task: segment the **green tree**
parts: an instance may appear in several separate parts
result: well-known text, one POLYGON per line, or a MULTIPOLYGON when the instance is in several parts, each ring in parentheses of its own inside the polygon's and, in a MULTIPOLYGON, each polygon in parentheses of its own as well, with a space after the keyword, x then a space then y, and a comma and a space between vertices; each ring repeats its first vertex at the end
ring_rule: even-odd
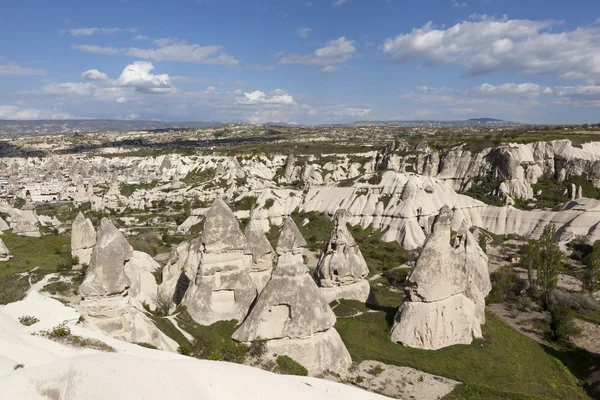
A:
POLYGON ((591 296, 596 289, 599 285, 600 277, 600 240, 594 243, 592 252, 587 256, 586 263, 588 267, 584 279, 584 286, 591 296))
POLYGON ((531 297, 534 298, 537 296, 537 285, 535 277, 534 272, 539 264, 540 260, 540 252, 539 247, 535 241, 531 241, 521 248, 521 266, 527 269, 529 287, 528 292, 531 297))
POLYGON ((544 229, 541 236, 535 245, 538 252, 537 283, 542 295, 542 300, 547 308, 550 295, 555 288, 558 282, 558 275, 560 270, 563 255, 558 245, 558 241, 556 238, 556 229, 554 224, 549 224, 544 229))

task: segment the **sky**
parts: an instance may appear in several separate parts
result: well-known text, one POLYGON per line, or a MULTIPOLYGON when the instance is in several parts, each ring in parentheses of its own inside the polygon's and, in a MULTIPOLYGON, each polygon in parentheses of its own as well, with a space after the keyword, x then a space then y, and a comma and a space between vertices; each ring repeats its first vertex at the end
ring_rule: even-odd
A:
POLYGON ((78 0, 0 0, 0 119, 44 119, 95 118, 182 121, 244 121, 252 123, 279 122, 302 124, 345 123, 363 120, 455 120, 486 117, 530 123, 568 124, 600 122, 600 1, 592 0, 272 0, 106 0, 99 2, 78 0))

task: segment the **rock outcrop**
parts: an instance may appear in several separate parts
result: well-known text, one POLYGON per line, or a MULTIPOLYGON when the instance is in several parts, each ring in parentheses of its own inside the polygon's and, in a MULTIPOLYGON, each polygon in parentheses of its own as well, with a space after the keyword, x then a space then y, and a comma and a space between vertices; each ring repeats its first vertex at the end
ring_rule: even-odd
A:
POLYGON ((1 239, 0 240, 0 261, 8 261, 11 257, 9 249, 7 247, 1 239))
POLYGON ((125 341, 149 343, 162 349, 174 351, 177 347, 176 343, 161 332, 143 312, 143 301, 148 302, 156 297, 157 287, 151 272, 158 265, 150 263, 144 253, 134 251, 120 231, 107 219, 103 217, 97 235, 97 239, 83 283, 79 286, 79 294, 82 299, 78 307, 87 324, 106 334, 125 341))
POLYGON ((94 247, 96 243, 96 232, 90 218, 86 219, 80 211, 72 224, 71 239, 71 253, 73 257, 77 257, 80 264, 89 265, 94 247))
POLYGON ((366 302, 370 292, 370 286, 366 278, 369 272, 365 259, 347 227, 347 210, 340 210, 336 213, 335 225, 325 249, 318 262, 315 274, 321 290, 328 303, 338 299, 348 299, 366 302))
POLYGON ((262 229, 260 222, 252 218, 249 223, 244 232, 247 241, 247 245, 244 252, 248 265, 250 265, 250 276, 259 294, 270 279, 274 265, 275 251, 262 229))
POLYGON ((491 285, 487 268, 487 258, 465 226, 461 228, 454 242, 454 246, 450 244, 451 228, 453 217, 451 209, 444 205, 434 223, 432 230, 416 263, 406 280, 405 292, 406 296, 397 313, 391 334, 392 340, 406 346, 425 349, 437 349, 457 344, 468 344, 472 342, 473 337, 481 337, 481 324, 485 321, 484 312, 485 304, 484 299, 491 289, 491 285))
POLYGON ((34 203, 28 202, 22 208, 12 232, 20 236, 40 237, 41 235, 39 228, 39 223, 34 203))
POLYGON ((244 251, 247 245, 246 238, 240 229, 238 220, 230 209, 221 198, 216 198, 206 215, 203 231, 199 239, 200 257, 196 273, 182 303, 187 306, 188 312, 199 323, 203 325, 209 325, 222 320, 235 320, 242 321, 246 315, 251 304, 256 297, 257 291, 250 277, 249 268, 244 259, 244 251))
POLYGON ((233 335, 233 339, 243 342, 251 342, 264 339, 268 350, 273 353, 291 357, 306 367, 311 374, 318 374, 327 369, 342 373, 352 365, 350 356, 334 326, 336 319, 335 315, 309 273, 302 256, 303 247, 306 243, 292 219, 288 218, 283 226, 276 249, 279 257, 271 279, 266 285, 246 319, 233 335))

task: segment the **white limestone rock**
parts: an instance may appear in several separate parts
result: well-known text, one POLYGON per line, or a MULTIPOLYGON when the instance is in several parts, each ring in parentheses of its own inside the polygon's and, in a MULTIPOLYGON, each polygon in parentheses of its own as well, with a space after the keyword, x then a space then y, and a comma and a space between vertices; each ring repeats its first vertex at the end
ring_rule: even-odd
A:
POLYGON ((247 245, 244 251, 247 262, 250 266, 250 276, 259 294, 270 279, 274 264, 275 251, 262 229, 260 222, 252 217, 244 232, 247 241, 247 245))
POLYGON ((488 259, 464 223, 458 231, 453 245, 449 244, 453 214, 449 207, 443 206, 434 223, 432 230, 416 263, 406 280, 405 291, 406 296, 397 313, 391 335, 392 340, 407 346, 425 349, 437 349, 457 344, 468 344, 472 342, 473 337, 481 337, 481 326, 485 321, 485 296, 492 290, 487 265, 488 259))
POLYGON ((0 261, 8 261, 11 257, 9 249, 7 247, 1 239, 0 240, 0 261))
MULTIPOLYGON (((347 210, 339 210, 336 214, 335 225, 325 249, 320 258, 315 271, 315 275, 323 293, 327 292, 328 303, 333 296, 344 295, 346 299, 366 302, 370 292, 369 284, 359 284, 364 281, 369 271, 360 249, 346 226, 347 210)), ((342 297, 334 297, 334 301, 342 297)))
POLYGON ((239 227, 239 223, 232 211, 221 198, 217 198, 207 213, 202 234, 199 241, 200 249, 200 258, 196 273, 182 303, 187 306, 188 311, 194 320, 203 325, 211 325, 218 321, 225 320, 236 320, 241 321, 246 315, 251 304, 256 297, 257 291, 250 277, 249 268, 244 259, 244 251, 247 245, 246 239, 239 227))
POLYGON ((80 211, 72 224, 71 239, 71 253, 73 257, 77 257, 80 264, 84 264, 89 265, 94 247, 96 243, 96 232, 90 219, 86 219, 80 211))
POLYGON ((39 228, 39 223, 36 211, 35 210, 35 205, 32 203, 26 203, 22 208, 12 232, 17 235, 21 236, 40 237, 41 235, 39 228))
POLYGON ((327 369, 339 372, 347 370, 351 364, 351 359, 341 339, 333 327, 336 320, 335 315, 314 281, 310 276, 302 256, 302 247, 306 244, 292 218, 288 218, 280 235, 280 241, 277 246, 279 257, 272 276, 244 321, 231 337, 242 342, 249 342, 266 339, 268 349, 275 353, 287 355, 303 364, 311 374, 317 374, 327 369))

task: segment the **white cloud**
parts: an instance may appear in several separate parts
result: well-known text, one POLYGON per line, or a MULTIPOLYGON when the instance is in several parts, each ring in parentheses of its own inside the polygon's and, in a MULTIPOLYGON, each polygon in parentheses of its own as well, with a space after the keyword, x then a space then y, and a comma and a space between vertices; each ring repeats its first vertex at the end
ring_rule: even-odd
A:
POLYGON ((249 93, 243 92, 245 98, 238 100, 238 104, 270 104, 289 105, 296 104, 292 96, 285 91, 280 89, 276 89, 276 90, 268 94, 262 91, 258 90, 249 93))
POLYGON ((509 20, 502 16, 500 20, 496 16, 480 15, 471 15, 477 21, 464 21, 446 29, 435 29, 430 21, 422 27, 386 40, 382 46, 387 62, 405 62, 413 60, 422 60, 424 66, 461 65, 467 68, 469 75, 480 75, 494 71, 505 70, 527 75, 556 74, 568 79, 600 79, 600 26, 586 26, 560 32, 551 31, 561 24, 555 21, 509 20))
POLYGON ((317 49, 313 54, 304 56, 297 54, 293 54, 285 55, 279 59, 278 64, 297 64, 312 65, 325 66, 342 63, 350 59, 352 55, 356 50, 353 40, 349 40, 344 37, 337 38, 339 39, 329 41, 325 47, 317 49))
POLYGON ((329 110, 324 113, 330 116, 341 118, 346 117, 364 117, 369 115, 372 110, 370 109, 351 107, 338 107, 329 110))
POLYGON ((340 7, 350 1, 351 0, 337 0, 331 4, 335 7, 340 7))
POLYGON ((85 80, 106 81, 110 79, 109 78, 105 73, 103 73, 96 69, 91 69, 82 73, 82 78, 85 80))
POLYGON ((510 94, 519 95, 538 96, 544 94, 552 94, 552 89, 548 87, 543 87, 537 84, 529 83, 507 83, 499 85, 493 85, 485 83, 474 89, 480 93, 503 94, 510 94))
POLYGON ((135 41, 147 40, 150 39, 146 36, 142 35, 137 35, 131 39, 135 41))
POLYGON ((168 74, 155 75, 150 73, 154 68, 153 63, 142 61, 138 61, 126 66, 119 78, 115 82, 116 86, 125 87, 131 87, 136 89, 137 91, 153 93, 162 93, 171 90, 168 74))
POLYGON ((40 69, 25 67, 13 62, 9 62, 4 64, 0 64, 0 75, 46 75, 47 71, 40 69))
POLYGON ((308 38, 312 30, 312 29, 307 27, 303 27, 303 28, 298 29, 297 34, 299 37, 304 39, 308 38))
POLYGON ((18 120, 41 119, 68 119, 73 117, 69 113, 65 113, 55 109, 51 109, 46 111, 32 108, 25 108, 8 105, 0 106, 0 119, 18 120))
MULTIPOLYGON (((108 28, 90 27, 92 28, 81 28, 69 29, 68 32, 71 36, 91 36, 95 34, 113 34, 119 32, 126 32, 133 33, 137 32, 137 28, 120 28, 116 27, 108 28)), ((62 33, 68 30, 62 30, 61 33, 62 33)))
POLYGON ((72 45, 71 48, 74 49, 89 53, 97 54, 110 55, 114 55, 124 50, 112 47, 103 47, 96 45, 72 45))
POLYGON ((322 68, 321 72, 327 73, 331 73, 335 72, 339 70, 339 67, 330 65, 331 66, 326 66, 323 68, 322 68))
POLYGON ((222 53, 223 46, 215 45, 205 46, 201 46, 197 44, 188 44, 182 41, 176 43, 171 39, 159 39, 154 41, 158 48, 143 49, 132 47, 127 52, 128 55, 141 58, 162 61, 169 61, 184 62, 204 64, 210 64, 234 66, 240 63, 232 56, 222 53))
POLYGON ((453 0, 452 5, 453 7, 458 8, 466 7, 468 4, 465 2, 460 2, 456 0, 453 0))

